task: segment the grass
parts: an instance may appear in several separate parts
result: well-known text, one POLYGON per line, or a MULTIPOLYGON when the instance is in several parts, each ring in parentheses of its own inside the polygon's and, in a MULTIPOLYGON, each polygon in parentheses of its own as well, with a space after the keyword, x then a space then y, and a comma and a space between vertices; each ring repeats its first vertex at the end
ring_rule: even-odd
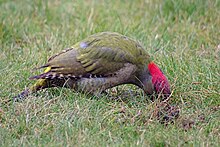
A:
POLYGON ((131 0, 125 1, 114 0, 110 1, 100 0, 95 1, 67 0, 63 1, 55 0, 42 1, 38 0, 34 1, 29 0, 13 1, 0 0, 0 98, 0 146, 120 146, 220 146, 220 138, 220 77, 220 0, 214 0, 150 0, 146 1, 140 0, 135 1, 131 0), (96 98, 80 93, 75 93, 68 89, 55 88, 39 92, 28 97, 25 101, 11 105, 4 105, 3 101, 16 95, 33 82, 27 78, 40 72, 30 70, 44 64, 50 56, 73 44, 91 34, 103 31, 111 31, 118 32, 140 41, 167 76, 172 86, 172 103, 179 106, 181 110, 179 118, 172 124, 165 126, 151 117, 155 104, 146 99, 140 90, 132 86, 121 86, 118 94, 96 98), (108 97, 121 97, 125 99, 114 100, 108 97))

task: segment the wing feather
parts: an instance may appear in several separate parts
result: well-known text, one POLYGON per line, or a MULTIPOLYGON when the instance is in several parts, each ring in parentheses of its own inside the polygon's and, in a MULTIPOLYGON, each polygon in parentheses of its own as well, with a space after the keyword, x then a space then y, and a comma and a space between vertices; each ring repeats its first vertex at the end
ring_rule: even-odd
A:
POLYGON ((104 32, 90 36, 82 41, 76 44, 71 48, 67 49, 56 55, 51 57, 46 65, 41 67, 50 67, 50 70, 38 76, 39 77, 35 76, 35 78, 44 78, 57 77, 55 76, 62 77, 68 77, 68 75, 75 78, 80 77, 91 75, 100 76, 107 76, 112 74, 123 68, 126 63, 130 63, 139 66, 143 66, 150 62, 149 56, 139 43, 125 36, 115 33, 104 32))

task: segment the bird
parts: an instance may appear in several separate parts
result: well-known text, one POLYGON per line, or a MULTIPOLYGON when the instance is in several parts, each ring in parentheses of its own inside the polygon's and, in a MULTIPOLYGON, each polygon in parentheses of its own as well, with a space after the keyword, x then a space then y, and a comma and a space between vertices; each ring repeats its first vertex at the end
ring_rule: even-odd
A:
POLYGON ((170 84, 167 78, 162 71, 139 42, 126 36, 116 32, 101 32, 91 35, 69 48, 65 49, 49 58, 47 63, 35 69, 45 69, 43 73, 30 77, 31 80, 36 80, 35 84, 23 91, 12 99, 16 101, 24 98, 33 93, 46 88, 57 87, 61 87, 70 88, 76 91, 94 94, 99 93, 116 86, 124 84, 132 84, 137 86, 143 90, 146 95, 162 95, 164 98, 168 98, 171 94, 170 84))

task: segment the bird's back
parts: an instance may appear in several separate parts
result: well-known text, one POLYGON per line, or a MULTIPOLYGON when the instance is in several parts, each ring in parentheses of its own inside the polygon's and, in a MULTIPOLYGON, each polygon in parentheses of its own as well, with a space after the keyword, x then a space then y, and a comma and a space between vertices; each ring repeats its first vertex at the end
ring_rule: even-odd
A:
MULTIPOLYGON (((123 68, 125 63, 129 63, 135 65, 140 68, 147 65, 150 61, 149 55, 147 53, 139 43, 127 37, 117 33, 107 32, 103 32, 96 34, 92 35, 81 41, 77 43, 72 47, 50 58, 46 66, 50 67, 49 74, 43 74, 47 77, 63 76, 80 77, 87 77, 88 75, 103 76, 108 76, 114 73, 123 68)), ((42 76, 38 78, 45 78, 42 76)))

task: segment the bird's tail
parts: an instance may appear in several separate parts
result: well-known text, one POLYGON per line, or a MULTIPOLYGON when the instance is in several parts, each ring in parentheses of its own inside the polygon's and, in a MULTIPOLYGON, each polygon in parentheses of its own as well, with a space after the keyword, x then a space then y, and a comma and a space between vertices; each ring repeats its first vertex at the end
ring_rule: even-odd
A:
POLYGON ((26 89, 19 94, 17 96, 13 97, 13 101, 18 101, 22 100, 26 97, 32 93, 34 93, 39 90, 47 87, 47 79, 38 79, 35 84, 30 87, 27 89, 26 89))
MULTIPOLYGON (((13 97, 13 101, 18 101, 22 100, 26 97, 32 93, 34 93, 39 90, 42 89, 47 88, 48 86, 48 80, 46 79, 38 79, 35 84, 30 87, 27 89, 26 89, 19 94, 17 96, 13 97)), ((45 71, 43 72, 45 73, 49 72, 51 68, 49 67, 47 66, 49 65, 45 65, 38 68, 42 68, 47 67, 45 71)))

